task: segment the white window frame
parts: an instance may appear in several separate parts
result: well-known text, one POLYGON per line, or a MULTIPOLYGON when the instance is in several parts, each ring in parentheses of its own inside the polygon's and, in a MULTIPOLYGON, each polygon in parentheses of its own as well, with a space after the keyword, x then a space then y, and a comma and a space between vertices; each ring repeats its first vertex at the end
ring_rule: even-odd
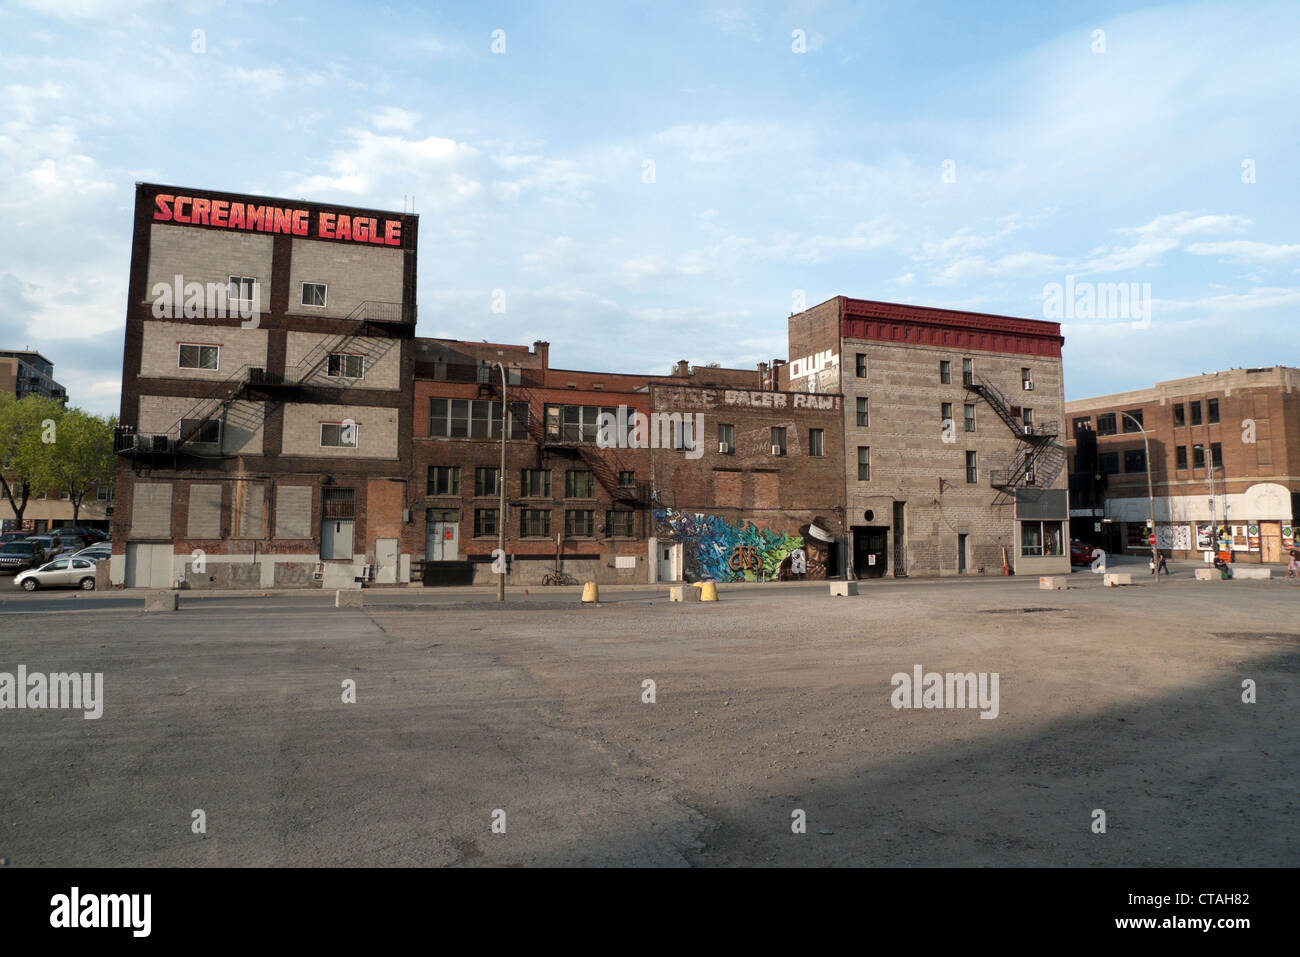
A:
POLYGON ((333 422, 327 422, 323 421, 319 423, 320 425, 320 448, 332 448, 355 449, 359 449, 359 423, 354 423, 352 427, 353 429, 354 443, 350 445, 344 444, 341 441, 342 432, 341 431, 345 424, 341 421, 333 422), (324 443, 324 428, 327 426, 335 426, 339 428, 340 444, 328 444, 324 443))
POLYGON ((255 277, 230 275, 228 280, 227 301, 252 303, 256 301, 256 296, 259 284, 259 280, 255 277), (237 285, 239 289, 240 295, 231 295, 231 289, 237 285), (242 295, 246 287, 250 294, 247 299, 242 295))
MULTIPOLYGON (((220 418, 216 419, 209 419, 203 420, 199 430, 194 437, 187 440, 193 444, 222 446, 224 437, 224 421, 220 418), (215 440, 205 441, 198 437, 202 432, 202 428, 209 423, 216 426, 217 430, 217 437, 215 440)), ((180 419, 179 435, 184 435, 185 431, 185 423, 195 421, 191 419, 180 419)))
MULTIPOLYGON (((177 344, 178 350, 178 369, 184 369, 196 371, 220 371, 221 358, 220 360, 221 348, 220 344, 205 343, 181 342, 177 344), (183 349, 188 347, 199 349, 216 349, 217 364, 211 368, 207 368, 202 365, 187 366, 182 363, 183 349)), ((201 350, 199 355, 201 363, 201 350)))
POLYGON ((326 308, 328 304, 328 283, 308 281, 302 281, 300 289, 300 305, 312 308, 326 308), (320 304, 312 303, 307 303, 305 299, 305 290, 308 285, 321 287, 324 291, 323 300, 320 304))
MULTIPOLYGON (((327 377, 343 378, 360 380, 365 378, 365 363, 366 355, 355 353, 329 353, 326 366, 326 373, 327 377), (348 375, 344 372, 334 373, 330 372, 330 362, 336 356, 342 358, 354 358, 360 360, 360 370, 359 374, 354 376, 348 375)), ((345 363, 340 363, 341 369, 345 363)))

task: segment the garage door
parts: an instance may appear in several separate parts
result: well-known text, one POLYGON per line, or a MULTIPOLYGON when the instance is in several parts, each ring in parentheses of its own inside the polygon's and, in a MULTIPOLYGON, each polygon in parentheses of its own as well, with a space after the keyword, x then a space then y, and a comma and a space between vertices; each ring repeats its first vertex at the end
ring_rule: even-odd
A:
POLYGON ((126 587, 170 588, 173 581, 172 574, 173 546, 168 544, 127 543, 125 579, 126 587))

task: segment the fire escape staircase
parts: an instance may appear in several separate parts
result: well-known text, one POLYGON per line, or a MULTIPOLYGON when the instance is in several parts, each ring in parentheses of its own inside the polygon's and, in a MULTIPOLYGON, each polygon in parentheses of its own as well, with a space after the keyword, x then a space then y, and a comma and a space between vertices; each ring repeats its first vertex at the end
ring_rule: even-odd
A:
POLYGON ((1012 404, 1005 395, 991 383, 978 376, 971 376, 964 383, 967 391, 979 396, 1018 438, 1014 457, 1005 468, 990 470, 990 485, 1005 493, 1013 493, 1016 489, 1049 487, 1065 465, 1066 451, 1056 440, 1059 434, 1059 422, 1053 421, 1025 423, 1022 407, 1012 404))
POLYGON ((364 369, 371 368, 398 344, 399 338, 367 336, 371 323, 399 321, 393 317, 405 314, 401 303, 363 302, 346 318, 361 323, 361 327, 334 338, 323 339, 294 366, 282 375, 270 373, 263 367, 243 365, 227 378, 212 385, 163 434, 146 434, 119 427, 115 440, 115 453, 152 458, 180 453, 200 458, 219 458, 228 455, 227 432, 253 433, 263 426, 267 412, 294 391, 311 386, 340 390, 353 388, 365 379, 328 375, 327 365, 330 355, 343 352, 363 356, 364 369), (198 441, 205 428, 211 422, 220 422, 219 442, 198 441), (261 401, 265 405, 259 409, 240 400, 261 401))

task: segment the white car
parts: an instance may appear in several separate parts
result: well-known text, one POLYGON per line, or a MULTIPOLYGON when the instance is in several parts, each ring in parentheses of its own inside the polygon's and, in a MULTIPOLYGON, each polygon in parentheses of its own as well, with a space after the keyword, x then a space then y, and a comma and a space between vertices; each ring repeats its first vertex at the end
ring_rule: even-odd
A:
POLYGON ((62 557, 49 562, 37 568, 22 572, 15 576, 14 584, 28 591, 34 591, 40 587, 78 587, 84 590, 93 590, 95 586, 95 562, 87 558, 71 557, 62 557))
POLYGON ((105 545, 92 545, 74 553, 72 557, 77 558, 84 558, 93 561, 108 560, 111 556, 111 546, 105 545))

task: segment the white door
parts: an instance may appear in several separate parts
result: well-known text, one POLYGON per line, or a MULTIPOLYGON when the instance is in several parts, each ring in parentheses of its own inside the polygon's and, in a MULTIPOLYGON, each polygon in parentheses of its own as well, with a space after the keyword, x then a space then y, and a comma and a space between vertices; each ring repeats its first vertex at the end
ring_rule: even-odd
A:
POLYGON ((376 583, 396 583, 398 579, 398 539, 377 539, 375 547, 375 579, 376 583))
POLYGON ((172 571, 173 547, 168 544, 127 543, 125 586, 131 587, 171 588, 172 583, 172 571))
POLYGON ((659 544, 658 549, 659 554, 658 561, 658 581, 676 581, 674 555, 676 548, 673 544, 659 544))
POLYGON ((354 521, 350 519, 335 519, 327 518, 322 521, 321 540, 321 560, 337 559, 352 560, 354 556, 353 549, 353 539, 354 521))
POLYGON ((458 542, 459 523, 451 522, 431 521, 426 523, 426 547, 425 560, 430 561, 459 561, 458 542))

